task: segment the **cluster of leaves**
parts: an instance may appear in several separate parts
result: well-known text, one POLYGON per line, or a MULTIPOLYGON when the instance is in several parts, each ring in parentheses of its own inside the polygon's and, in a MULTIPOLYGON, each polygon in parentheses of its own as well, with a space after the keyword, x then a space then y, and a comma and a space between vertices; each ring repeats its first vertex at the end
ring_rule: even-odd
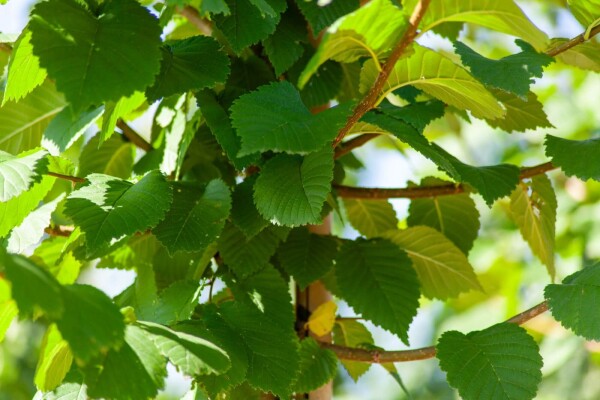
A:
MULTIPOLYGON (((454 41, 455 57, 413 42, 392 69, 372 108, 351 129, 349 134, 375 133, 395 138, 422 154, 465 191, 454 195, 412 200, 404 230, 388 200, 340 198, 333 189, 358 162, 352 154, 337 158, 332 143, 378 78, 388 56, 410 27, 409 17, 420 1, 372 0, 361 7, 358 0, 335 0, 324 6, 302 0, 168 0, 149 6, 133 0, 47 0, 34 6, 28 25, 11 47, 0 114, 0 337, 18 314, 47 325, 35 378, 40 398, 86 398, 143 399, 155 396, 164 383, 167 360, 196 381, 198 391, 241 398, 268 391, 282 398, 314 390, 333 378, 337 367, 337 355, 304 335, 304 322, 294 308, 290 280, 303 290, 320 279, 337 298, 345 300, 359 315, 409 343, 408 329, 418 310, 420 297, 445 300, 482 287, 468 258, 481 226, 472 193, 478 193, 490 207, 499 198, 510 197, 510 211, 525 240, 554 278, 554 238, 557 202, 550 180, 543 173, 524 180, 516 165, 473 166, 463 162, 423 135, 428 124, 448 113, 479 118, 510 133, 551 126, 541 104, 529 86, 552 61, 600 71, 599 43, 591 41, 561 53, 556 59, 542 52, 563 39, 549 40, 511 0, 477 2, 457 0, 436 0, 425 9, 419 34, 432 30, 454 41), (491 60, 455 39, 466 22, 518 37, 520 52, 491 60), (81 268, 93 261, 98 267, 136 270, 135 282, 112 300, 94 287, 76 283, 81 268), (362 235, 356 241, 312 233, 306 225, 319 224, 331 212, 341 215, 362 235), (152 116, 152 128, 145 139, 124 123, 143 114, 152 116), (181 14, 189 14, 212 30, 212 36, 202 35, 181 14), (216 281, 224 283, 224 289, 212 294, 216 281), (202 291, 211 293, 206 301, 199 302, 202 291)), ((542 363, 535 340, 518 326, 504 323, 468 335, 449 331, 438 340, 437 355, 449 382, 465 398, 529 399, 535 397, 542 363)), ((592 315, 600 281, 600 267, 591 267, 546 288, 546 298, 555 318, 581 336, 600 340, 600 333, 592 315)), ((547 135, 546 152, 556 167, 581 179, 600 179, 599 167, 589 162, 599 156, 598 138, 577 142, 547 135)), ((353 348, 375 346, 370 332, 360 321, 334 320, 335 308, 327 307, 325 329, 306 325, 319 336, 333 331, 333 343, 353 348)), ((589 27, 600 14, 596 2, 579 0, 577 13, 589 27)), ((356 380, 370 365, 346 360, 342 364, 356 380)), ((420 188, 443 186, 452 182, 429 177, 421 180, 420 188)))

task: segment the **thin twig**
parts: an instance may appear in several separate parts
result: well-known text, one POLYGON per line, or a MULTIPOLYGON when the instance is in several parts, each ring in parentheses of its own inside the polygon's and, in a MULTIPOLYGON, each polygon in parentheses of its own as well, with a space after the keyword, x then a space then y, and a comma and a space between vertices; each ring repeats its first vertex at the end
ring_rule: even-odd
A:
MULTIPOLYGON (((401 198, 415 199, 422 198, 427 198, 464 193, 466 189, 465 185, 461 184, 450 183, 441 185, 399 188, 377 188, 353 187, 342 185, 333 185, 338 196, 345 198, 376 199, 401 198)), ((557 168, 550 161, 536 166, 522 168, 519 177, 521 179, 526 179, 553 170, 557 168)))
POLYGON ((184 7, 177 7, 177 12, 184 17, 202 33, 207 36, 212 36, 212 27, 210 22, 200 16, 199 12, 194 8, 188 5, 184 7))
POLYGON ((69 237, 72 233, 74 229, 73 227, 65 226, 57 226, 55 227, 48 227, 44 229, 44 232, 49 235, 52 236, 69 237))
MULTIPOLYGON (((435 357, 436 353, 436 347, 432 346, 416 349, 394 351, 376 350, 369 350, 342 346, 325 343, 319 343, 322 347, 333 351, 339 359, 344 360, 374 363, 402 362, 429 359, 435 357)), ((548 310, 548 306, 545 301, 507 320, 506 322, 521 325, 548 310)))
MULTIPOLYGON (((581 34, 560 45, 559 45, 548 50, 544 53, 553 57, 570 49, 586 41, 585 36, 585 32, 581 34)), ((588 40, 594 36, 600 33, 600 26, 597 26, 591 30, 589 35, 588 40)))
POLYGON ((335 152, 334 158, 337 159, 345 155, 350 152, 354 149, 359 147, 371 140, 381 135, 380 134, 374 133, 367 133, 355 137, 347 141, 341 143, 340 146, 336 147, 335 152))
POLYGON ((124 136, 132 143, 139 148, 147 152, 153 150, 153 146, 149 143, 141 136, 126 123, 121 119, 117 120, 117 125, 122 131, 124 136))
POLYGON ((357 106, 345 125, 339 132, 333 143, 333 147, 337 146, 360 119, 367 112, 375 105, 379 97, 380 93, 395 65, 405 50, 414 40, 416 36, 418 26, 425 13, 427 8, 432 0, 420 0, 410 18, 408 26, 402 37, 396 46, 395 46, 386 62, 383 66, 373 85, 367 94, 357 106))
POLYGON ((9 44, 5 43, 0 43, 0 51, 10 54, 12 53, 13 49, 9 44))
POLYGON ((70 181, 76 183, 82 183, 86 182, 86 179, 84 178, 68 175, 52 172, 46 172, 46 175, 61 179, 70 181))

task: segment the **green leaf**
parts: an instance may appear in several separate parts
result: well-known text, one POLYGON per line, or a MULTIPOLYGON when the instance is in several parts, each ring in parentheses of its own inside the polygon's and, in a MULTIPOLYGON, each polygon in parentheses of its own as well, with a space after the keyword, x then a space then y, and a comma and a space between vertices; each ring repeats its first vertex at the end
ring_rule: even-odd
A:
POLYGON ((385 102, 379 105, 379 109, 385 114, 391 116, 396 119, 404 121, 414 127, 418 132, 422 133, 428 124, 433 121, 444 116, 445 110, 445 105, 441 101, 435 100, 430 100, 428 101, 411 103, 402 107, 398 107, 388 102, 385 102))
POLYGON ((523 237, 527 242, 532 252, 545 264, 552 279, 554 279, 555 273, 554 253, 555 243, 555 230, 557 203, 556 196, 550 181, 546 175, 539 175, 532 178, 530 183, 520 183, 511 196, 510 209, 513 217, 520 230, 523 237))
POLYGON ((15 317, 17 317, 19 312, 15 301, 11 299, 8 299, 0 302, 0 343, 4 340, 6 333, 15 317))
POLYGON ((116 102, 112 101, 106 102, 104 115, 103 116, 100 138, 100 144, 109 139, 114 133, 118 120, 130 113, 142 105, 146 99, 144 93, 139 91, 137 91, 127 97, 123 97, 116 102))
POLYGON ((166 361, 145 331, 138 327, 131 325, 126 327, 125 342, 118 350, 110 350, 105 358, 101 369, 86 370, 86 382, 88 386, 88 395, 93 398, 109 398, 123 400, 134 400, 152 398, 157 395, 158 389, 162 388, 164 379, 166 375, 166 361))
POLYGON ((227 5, 232 13, 228 15, 214 15, 214 20, 217 26, 221 31, 234 51, 239 54, 243 49, 264 39, 274 32, 279 19, 279 15, 271 16, 267 15, 263 16, 258 8, 254 7, 250 0, 226 0, 227 5))
POLYGON ((31 44, 31 32, 25 29, 19 37, 13 49, 8 67, 8 76, 6 82, 6 87, 3 98, 2 105, 9 101, 18 101, 30 93, 37 87, 43 83, 47 75, 46 71, 40 67, 38 58, 33 53, 33 47, 31 44))
POLYGON ((38 244, 45 234, 45 228, 50 225, 51 215, 55 210, 59 202, 64 198, 64 193, 55 199, 41 206, 27 215, 21 224, 13 229, 10 236, 7 241, 7 251, 11 253, 16 253, 23 254, 32 246, 38 244))
POLYGON ((178 183, 173 183, 173 202, 163 221, 152 231, 172 255, 178 251, 202 251, 219 237, 231 208, 231 198, 228 187, 222 180, 213 180, 204 186, 184 182, 178 183))
POLYGON ((331 25, 337 20, 343 16, 356 10, 360 5, 358 0, 333 0, 322 6, 318 1, 314 1, 296 0, 296 4, 311 26, 313 34, 317 34, 325 28, 331 25))
POLYGON ((248 239, 256 235, 269 225, 269 222, 261 216, 256 207, 253 200, 254 186, 257 177, 256 175, 247 178, 236 186, 232 195, 232 208, 231 212, 232 222, 235 226, 245 234, 248 239))
MULTIPOLYGON (((582 69, 600 72, 600 44, 593 41, 587 41, 576 46, 557 55, 557 58, 569 65, 575 66, 582 69)), ((568 42, 569 39, 558 38, 550 40, 550 49, 568 42)))
MULTIPOLYGON (((52 392, 43 393, 42 400, 88 400, 87 387, 83 382, 83 377, 80 372, 76 370, 72 370, 66 377, 64 382, 52 392)), ((34 398, 38 400, 38 397, 34 398)))
POLYGON ((56 178, 48 176, 45 176, 40 183, 34 184, 30 189, 19 196, 6 202, 0 202, 0 237, 6 237, 10 230, 21 224, 28 214, 37 207, 54 185, 56 178))
POLYGON ((115 135, 101 144, 99 136, 92 138, 86 145, 81 152, 79 165, 78 176, 85 177, 93 173, 100 173, 124 179, 128 179, 132 175, 133 164, 135 153, 135 147, 132 143, 125 141, 121 135, 115 135))
POLYGON ((323 150, 304 156, 282 154, 270 159, 263 167, 255 185, 254 199, 258 210, 265 218, 279 224, 289 226, 297 226, 311 223, 318 224, 321 220, 321 210, 326 199, 331 190, 331 182, 333 178, 333 156, 331 146, 326 146, 323 150))
POLYGON ((36 5, 32 12, 29 26, 32 34, 33 53, 39 57, 41 66, 47 70, 50 77, 55 80, 58 90, 62 91, 76 112, 81 112, 91 105, 98 105, 106 100, 118 101, 121 97, 131 95, 137 90, 142 90, 151 84, 160 67, 160 38, 161 30, 157 20, 142 6, 134 0, 111 0, 103 3, 97 13, 93 13, 90 9, 75 0, 50 0, 36 5))
POLYGON ((443 334, 436 347, 441 369, 446 372, 449 384, 458 389, 460 396, 466 400, 487 398, 513 400, 529 400, 535 397, 538 385, 542 379, 541 368, 543 363, 536 342, 524 329, 514 324, 502 323, 493 326, 481 331, 477 331, 466 334, 455 331, 450 331, 443 334))
POLYGON ((238 277, 244 278, 258 271, 269 263, 270 258, 274 255, 281 239, 272 228, 264 230, 251 238, 248 238, 239 230, 234 225, 227 224, 219 240, 219 252, 225 262, 238 277))
POLYGON ((68 343, 75 357, 87 361, 111 348, 117 348, 122 344, 125 327, 122 316, 118 308, 105 293, 89 285, 77 285, 62 286, 62 295, 64 306, 64 312, 61 318, 55 322, 63 337, 68 343))
POLYGON ((152 86, 148 88, 146 92, 149 100, 153 100, 175 94, 214 86, 217 83, 224 83, 230 71, 229 66, 230 62, 226 54, 222 52, 218 43, 212 38, 204 36, 193 37, 168 43, 162 46, 162 58, 160 72, 152 86))
POLYGON ((35 151, 29 151, 19 154, 19 156, 14 156, 0 150, 0 202, 5 202, 13 198, 30 189, 33 184, 41 181, 42 175, 47 171, 48 159, 45 157, 49 154, 44 150, 39 150, 35 151))
POLYGON ((155 171, 148 174, 135 184, 106 175, 98 174, 92 174, 87 177, 89 184, 71 193, 67 199, 64 211, 86 234, 86 242, 88 251, 93 252, 107 246, 114 240, 155 227, 163 218, 172 201, 172 196, 170 188, 163 175, 155 171))
MULTIPOLYGON (((438 0, 429 6, 420 25, 422 33, 447 22, 468 22, 510 35, 519 37, 532 44, 536 49, 541 50, 545 48, 547 35, 533 24, 513 0, 490 0, 476 1, 450 0, 438 0)), ((418 0, 404 0, 403 5, 410 13, 416 7, 418 0)))
MULTIPOLYGON (((461 193, 450 196, 441 196, 429 198, 415 199, 411 200, 408 212, 407 225, 411 227, 422 225, 428 226, 435 229, 440 232, 457 246, 463 253, 467 254, 471 249, 480 229, 479 213, 472 198, 466 193, 461 193)), ((426 178, 421 181, 421 186, 426 186, 446 184, 451 183, 435 178, 426 178)))
POLYGON ((285 281, 274 267, 270 265, 266 265, 263 269, 249 277, 232 282, 228 284, 237 302, 243 303, 247 307, 255 309, 267 317, 273 320, 273 324, 277 324, 286 329, 294 329, 295 313, 292 303, 292 299, 289 292, 289 282, 285 281))
POLYGON ((174 331, 164 326, 148 322, 139 321, 138 324, 143 329, 151 334, 150 337, 161 353, 186 375, 192 376, 210 374, 219 374, 230 368, 231 364, 227 353, 222 349, 213 343, 205 339, 181 332, 174 331))
POLYGON ((340 62, 349 63, 356 61, 364 57, 372 57, 377 62, 388 53, 403 35, 407 25, 406 15, 390 0, 373 0, 360 8, 356 11, 341 18, 326 30, 316 52, 305 68, 297 83, 301 89, 308 81, 311 75, 315 73, 321 64, 330 59, 340 62))
POLYGON ((567 2, 572 13, 576 18, 584 27, 588 27, 590 25, 600 17, 600 0, 568 0, 567 2))
POLYGON ((200 287, 196 281, 181 280, 173 283, 160 293, 156 302, 152 304, 150 311, 153 315, 152 321, 158 323, 166 325, 171 325, 177 322, 189 319, 198 303, 198 299, 200 292, 200 287))
POLYGON ((237 157, 241 147, 241 140, 236 134, 231 125, 231 122, 225 110, 217 100, 212 92, 204 90, 196 94, 197 102, 202 112, 202 116, 206 119, 206 123, 211 130, 217 141, 224 151, 227 157, 236 168, 236 169, 241 170, 248 165, 254 163, 258 160, 258 155, 250 155, 242 157, 237 157))
POLYGON ((571 330, 576 334, 584 337, 589 340, 600 340, 600 330, 596 316, 598 297, 600 293, 600 264, 594 264, 570 275, 563 280, 562 284, 551 284, 546 286, 544 294, 553 317, 557 320, 565 327, 571 330))
POLYGON ((195 128, 192 128, 192 123, 187 122, 184 110, 176 110, 170 125, 166 129, 162 160, 160 164, 160 171, 166 175, 174 174, 178 176, 183 163, 185 154, 189 146, 195 135, 195 128))
POLYGON ((276 324, 266 316, 249 307, 229 302, 224 304, 220 309, 222 316, 229 325, 240 334, 248 352, 248 358, 249 364, 246 379, 252 386, 265 391, 269 391, 280 397, 287 398, 291 393, 299 361, 298 350, 298 340, 293 329, 285 329, 276 324), (265 331, 264 326, 270 327, 265 331))
POLYGON ((274 33, 263 41, 265 52, 274 68, 276 76, 279 76, 288 70, 304 53, 304 48, 302 43, 307 41, 307 35, 305 23, 297 14, 287 11, 283 16, 274 33))
POLYGON ((544 111, 542 103, 538 101, 537 97, 532 91, 527 94, 526 101, 519 97, 498 89, 493 89, 492 92, 497 99, 501 102, 506 110, 504 118, 487 121, 489 125, 495 128, 499 128, 509 133, 516 132, 524 132, 529 129, 536 129, 541 127, 550 128, 555 128, 548 120, 548 117, 544 111))
POLYGON ((280 246, 278 250, 278 257, 282 268, 289 274, 293 276, 302 291, 309 285, 327 273, 333 266, 333 262, 338 252, 337 246, 337 242, 333 237, 326 235, 319 235, 311 233, 305 228, 301 227, 291 231, 285 243, 280 246))
MULTIPOLYGON (((498 102, 489 91, 463 68, 455 64, 448 58, 434 51, 418 45, 414 45, 414 54, 398 61, 383 88, 382 98, 399 88, 410 85, 450 105, 462 110, 469 110, 476 117, 480 118, 495 119, 504 116, 504 111, 498 102)), ((370 60, 364 64, 361 76, 361 91, 364 92, 371 87, 379 72, 374 62, 370 60)))
POLYGON ((42 141, 43 148, 47 148, 51 155, 58 156, 72 146, 85 132, 89 128, 101 117, 104 111, 104 107, 100 107, 92 110, 79 113, 75 113, 69 107, 65 107, 50 123, 43 134, 42 141))
POLYGON ((37 389, 44 391, 51 391, 58 387, 61 383, 70 369, 73 359, 72 354, 67 343, 62 337, 56 326, 57 325, 50 325, 45 334, 42 342, 40 354, 37 365, 34 379, 37 389))
POLYGON ((407 255, 394 244, 386 240, 378 239, 369 240, 359 239, 355 241, 349 241, 344 244, 338 255, 335 268, 336 280, 343 297, 354 310, 365 318, 399 336, 403 342, 408 344, 408 328, 413 318, 416 314, 419 303, 419 285, 416 274, 407 255))
POLYGON ((349 105, 338 106, 313 115, 303 103, 298 92, 290 82, 283 81, 260 87, 257 91, 242 96, 236 100, 231 108, 232 123, 242 141, 240 156, 266 151, 285 152, 293 154, 304 154, 321 149, 325 143, 332 141, 336 136, 339 129, 343 126, 350 111, 349 105))
POLYGON ((32 149, 40 145, 42 134, 54 116, 60 112, 66 104, 62 95, 57 92, 51 83, 46 83, 36 89, 25 98, 17 103, 10 103, 6 104, 0 108, 0 150, 6 151, 12 154, 16 154, 25 150, 32 149))
POLYGON ((361 121, 378 126, 391 133, 434 162, 438 167, 446 172, 454 179, 470 184, 479 192, 489 206, 497 199, 505 196, 511 193, 519 181, 520 168, 509 164, 503 164, 492 166, 476 167, 463 163, 459 160, 434 143, 430 143, 425 136, 421 135, 409 125, 400 120, 396 120, 386 115, 368 112, 361 121))
MULTIPOLYGON (((355 320, 337 320, 333 330, 333 343, 339 345, 354 348, 359 348, 365 345, 374 345, 374 341, 372 336, 368 329, 362 324, 355 320)), ((368 363, 344 360, 340 361, 352 379, 356 382, 358 378, 368 371, 371 365, 368 363)))
POLYGON ((337 370, 337 357, 331 350, 322 348, 319 345, 313 338, 309 337, 301 341, 299 353, 300 358, 298 375, 295 384, 294 391, 298 393, 307 393, 320 387, 335 377, 337 370))
POLYGON ((351 225, 363 235, 368 238, 380 236, 386 231, 397 229, 398 221, 395 211, 389 201, 385 200, 351 199, 344 199, 344 205, 348 219, 351 225))
POLYGON ((560 168, 569 176, 575 176, 584 180, 592 179, 596 180, 600 180, 600 165, 594 162, 588 162, 594 160, 600 157, 600 139, 592 139, 576 141, 561 138, 550 135, 546 135, 545 144, 547 156, 552 158, 552 163, 560 168))
POLYGON ((0 262, 6 270, 6 275, 12 286, 12 296, 16 302, 21 315, 31 315, 37 307, 45 312, 50 318, 59 318, 63 313, 66 307, 62 297, 62 288, 50 274, 23 256, 6 254, 0 248, 0 262))
POLYGON ((533 82, 533 77, 541 78, 543 73, 543 68, 552 63, 553 58, 543 53, 539 53, 530 45, 525 41, 517 39, 515 42, 523 51, 508 56, 498 60, 489 59, 480 55, 462 42, 454 42, 454 47, 461 58, 463 65, 468 66, 472 74, 479 80, 486 85, 515 94, 525 99, 533 82))
POLYGON ((391 231, 383 236, 397 245, 408 254, 412 261, 420 281, 423 294, 430 298, 438 298, 444 300, 450 297, 456 297, 461 293, 471 290, 482 290, 473 269, 464 253, 459 249, 443 235, 434 229, 426 226, 417 226, 403 230, 391 231))

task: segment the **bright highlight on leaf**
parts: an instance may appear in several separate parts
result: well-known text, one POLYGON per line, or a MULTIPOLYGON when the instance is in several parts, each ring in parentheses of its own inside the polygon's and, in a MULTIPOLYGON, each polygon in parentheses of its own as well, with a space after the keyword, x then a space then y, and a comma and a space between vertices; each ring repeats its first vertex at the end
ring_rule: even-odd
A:
POLYGON ((42 150, 24 152, 18 156, 14 156, 6 152, 0 151, 0 201, 5 202, 19 195, 41 180, 41 176, 47 169, 48 161, 46 157, 48 153, 42 150))
POLYGON ((307 328, 317 336, 322 336, 326 335, 332 331, 335 321, 337 310, 337 304, 332 300, 322 304, 312 312, 306 325, 307 328))
POLYGON ((436 347, 441 369, 446 372, 448 383, 457 389, 464 400, 475 400, 483 398, 509 400, 529 400, 535 397, 538 385, 542 378, 541 369, 543 363, 536 342, 524 329, 514 324, 502 323, 493 326, 481 331, 476 331, 466 334, 455 331, 450 331, 443 334, 436 347))

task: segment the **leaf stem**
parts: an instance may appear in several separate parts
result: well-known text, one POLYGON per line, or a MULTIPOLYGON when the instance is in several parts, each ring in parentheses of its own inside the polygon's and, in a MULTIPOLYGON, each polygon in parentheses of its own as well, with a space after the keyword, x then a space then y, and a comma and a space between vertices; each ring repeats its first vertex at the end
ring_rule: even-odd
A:
POLYGON ((599 33, 600 33, 600 25, 596 26, 588 32, 584 32, 579 35, 560 45, 547 50, 545 53, 548 55, 553 57, 570 49, 588 40, 599 33))
POLYGON ((198 11, 190 5, 183 7, 177 7, 177 12, 184 17, 202 33, 207 36, 212 36, 212 27, 210 22, 201 17, 198 11))
POLYGON ((414 40, 416 36, 418 26, 426 11, 431 1, 432 0, 420 0, 412 14, 409 20, 409 24, 402 37, 392 51, 389 57, 383 66, 374 83, 367 94, 356 107, 344 126, 339 132, 332 145, 336 147, 365 113, 372 109, 378 99, 380 93, 395 65, 405 50, 414 40))
POLYGON ((82 183, 86 182, 86 179, 84 178, 67 175, 62 174, 53 172, 46 172, 46 175, 55 177, 56 178, 70 181, 76 183, 82 183))
POLYGON ((124 121, 120 118, 117 122, 117 127, 122 130, 124 136, 132 143, 139 148, 147 152, 153 150, 153 146, 149 143, 140 135, 134 130, 124 121))
MULTIPOLYGON (((432 346, 416 349, 394 351, 376 350, 369 350, 342 346, 320 342, 321 347, 328 349, 334 352, 340 360, 345 360, 372 363, 402 362, 429 359, 435 357, 436 353, 436 347, 432 346)), ((510 318, 505 322, 521 325, 548 310, 548 306, 545 301, 525 311, 510 318)))

